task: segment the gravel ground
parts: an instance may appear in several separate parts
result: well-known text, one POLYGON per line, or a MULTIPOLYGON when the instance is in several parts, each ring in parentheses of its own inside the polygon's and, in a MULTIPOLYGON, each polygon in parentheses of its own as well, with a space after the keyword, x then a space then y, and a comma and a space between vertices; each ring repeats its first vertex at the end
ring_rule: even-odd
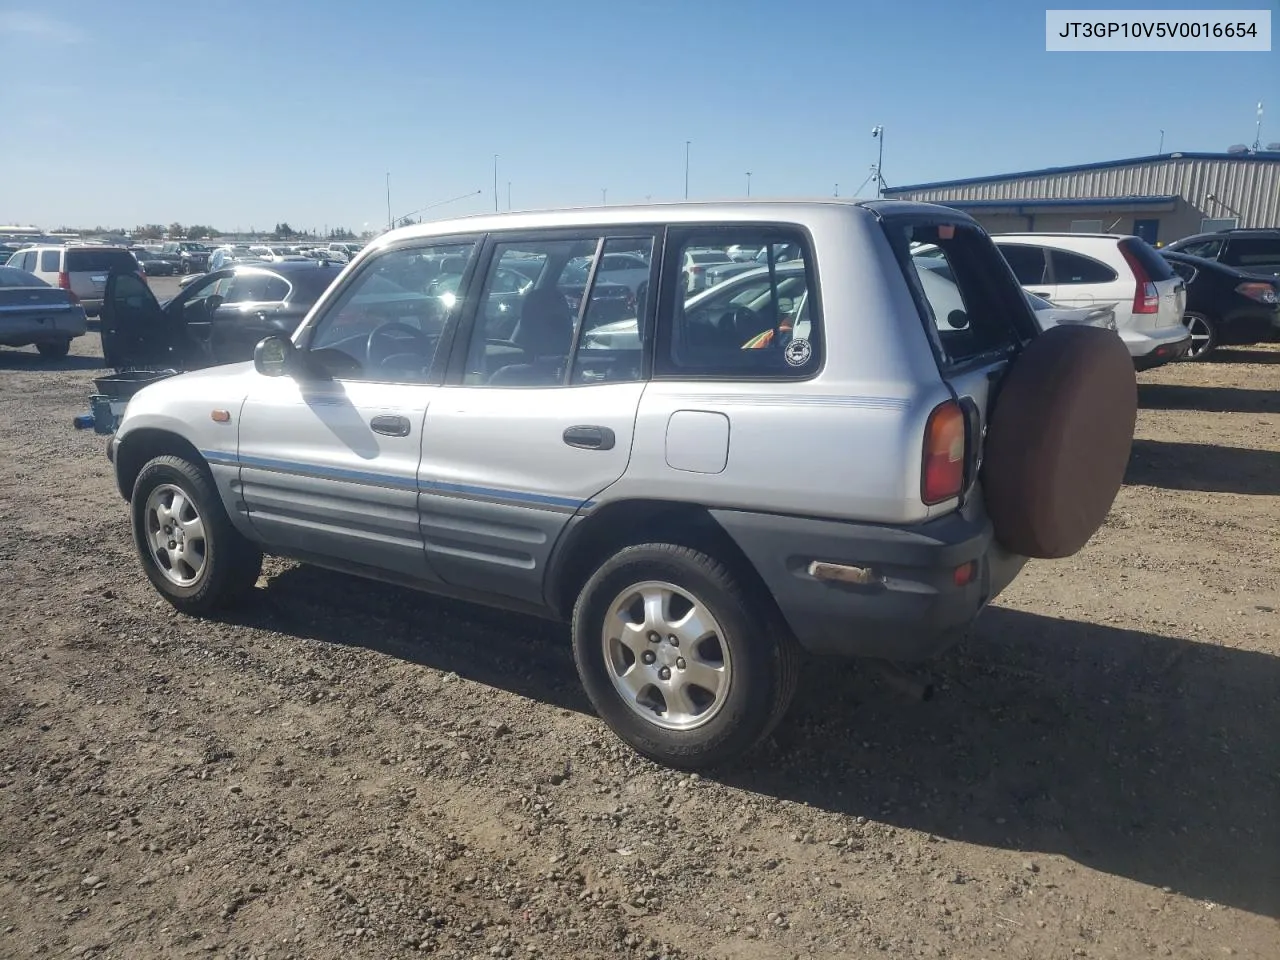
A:
POLYGON ((677 775, 634 757, 591 714, 576 681, 565 629, 272 560, 251 604, 216 623, 177 616, 140 575, 99 436, 72 431, 100 362, 96 334, 55 365, 28 351, 0 350, 0 957, 717 957, 1280 957, 1280 537, 1280 347, 1225 350, 1217 363, 1175 365, 1141 375, 1143 406, 1130 476, 1105 527, 1077 558, 1030 565, 964 644, 929 666, 937 697, 912 703, 881 677, 853 663, 809 668, 791 715, 756 759, 711 777, 677 775))

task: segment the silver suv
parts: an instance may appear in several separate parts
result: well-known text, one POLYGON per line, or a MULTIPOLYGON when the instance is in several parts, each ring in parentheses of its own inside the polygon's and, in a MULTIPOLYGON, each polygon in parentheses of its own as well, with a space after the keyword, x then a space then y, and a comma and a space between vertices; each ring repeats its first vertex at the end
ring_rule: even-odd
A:
POLYGON ((1031 557, 1063 557, 1080 548, 1101 522, 1121 482, 1137 410, 1133 366, 1114 331, 1079 325, 1041 332, 1007 264, 975 221, 948 208, 899 201, 685 204, 490 216, 410 227, 385 234, 339 277, 292 337, 261 341, 253 362, 185 374, 147 386, 133 397, 109 448, 146 576, 177 609, 198 615, 243 596, 258 579, 263 552, 570 622, 581 679, 598 713, 639 752, 676 767, 704 767, 744 753, 770 732, 789 704, 801 652, 917 661, 950 645, 1031 557), (736 245, 766 250, 759 274, 735 296, 690 291, 683 273, 688 251, 736 245), (607 280, 599 265, 616 252, 648 264, 648 277, 632 287, 607 280), (931 244, 927 270, 911 251, 931 244))
POLYGON ((101 245, 49 245, 32 247, 13 253, 6 265, 26 271, 54 286, 70 291, 83 307, 88 316, 97 316, 100 312, 108 276, 112 271, 130 273, 145 276, 136 258, 126 248, 101 245))

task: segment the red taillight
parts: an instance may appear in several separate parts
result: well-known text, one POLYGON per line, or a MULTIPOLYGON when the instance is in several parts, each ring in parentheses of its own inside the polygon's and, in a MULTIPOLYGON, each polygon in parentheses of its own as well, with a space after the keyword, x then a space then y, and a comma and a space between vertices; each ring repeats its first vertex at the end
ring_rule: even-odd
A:
POLYGON ((932 411, 927 422, 924 436, 921 487, 921 500, 928 505, 940 503, 959 496, 963 491, 965 471, 966 433, 965 415, 958 402, 950 400, 941 404, 932 411))
POLYGON ((1121 243, 1119 247, 1121 253, 1132 272, 1136 281, 1136 285, 1132 308, 1132 312, 1136 314, 1157 314, 1159 304, 1159 295, 1155 284, 1140 261, 1132 254, 1127 244, 1121 243))
POLYGON ((1261 303, 1274 304, 1280 302, 1280 297, 1275 286, 1267 282, 1246 282, 1240 284, 1235 288, 1237 293, 1261 303))
POLYGON ((695 265, 690 268, 691 274, 696 275, 700 275, 704 273, 705 269, 704 267, 695 265))
POLYGON ((72 289, 70 281, 69 273, 64 271, 58 274, 58 287, 68 292, 73 302, 79 303, 80 299, 72 289))

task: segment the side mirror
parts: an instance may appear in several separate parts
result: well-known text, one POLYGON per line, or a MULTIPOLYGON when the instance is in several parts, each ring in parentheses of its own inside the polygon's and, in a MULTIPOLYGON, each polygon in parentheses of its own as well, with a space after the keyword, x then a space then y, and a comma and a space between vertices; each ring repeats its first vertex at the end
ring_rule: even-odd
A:
POLYGON ((963 310, 956 309, 949 312, 947 319, 947 323, 951 328, 959 330, 964 329, 968 326, 967 315, 963 310))
POLYGON ((254 352, 254 368, 259 374, 269 377, 278 377, 290 375, 295 367, 296 351, 292 340, 282 336, 269 336, 260 341, 256 346, 254 352))

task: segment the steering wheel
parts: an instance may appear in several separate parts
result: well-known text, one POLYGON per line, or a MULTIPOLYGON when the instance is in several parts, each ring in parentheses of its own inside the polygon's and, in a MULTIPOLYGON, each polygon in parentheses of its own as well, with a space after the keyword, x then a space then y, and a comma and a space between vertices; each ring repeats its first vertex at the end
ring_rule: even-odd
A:
POLYGON ((380 368, 390 357, 412 353, 423 359, 427 356, 429 343, 425 334, 419 329, 398 321, 389 321, 374 327, 368 335, 366 347, 366 362, 369 369, 380 368))

